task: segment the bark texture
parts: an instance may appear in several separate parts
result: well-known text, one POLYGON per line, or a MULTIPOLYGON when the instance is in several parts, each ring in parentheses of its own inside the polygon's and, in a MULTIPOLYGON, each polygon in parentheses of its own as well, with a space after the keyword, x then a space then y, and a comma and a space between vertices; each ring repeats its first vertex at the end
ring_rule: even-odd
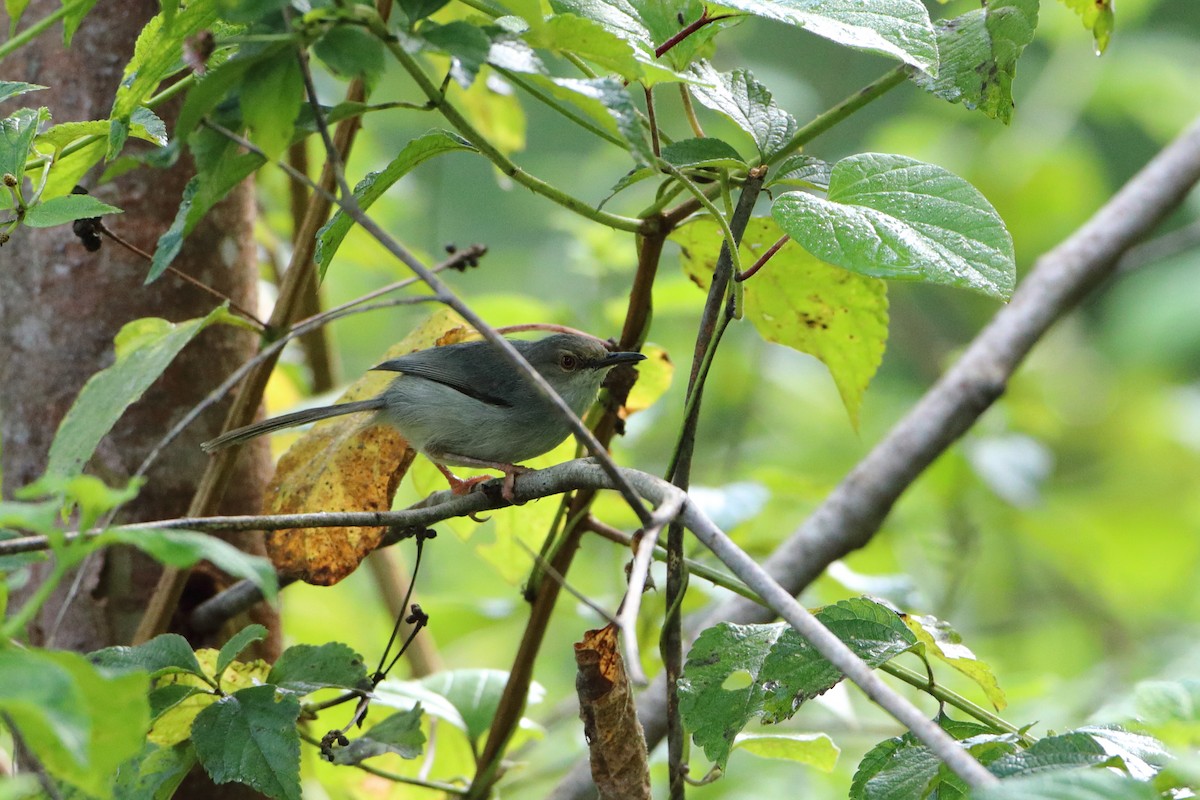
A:
MULTIPOLYGON (((0 254, 0 458, 5 496, 41 475, 56 428, 88 377, 114 361, 113 338, 127 321, 150 316, 179 321, 207 314, 219 301, 168 273, 150 286, 142 286, 149 267, 144 259, 106 240, 98 253, 87 252, 67 226, 38 230, 21 228, 0 254)), ((5 78, 47 85, 50 89, 5 103, 4 114, 20 103, 47 105, 56 122, 106 118, 139 30, 159 10, 155 0, 102 3, 84 21, 68 50, 58 29, 49 32, 5 61, 5 78)), ((102 442, 87 470, 113 485, 122 485, 169 427, 255 350, 255 336, 246 330, 214 325, 189 346, 102 442)), ((62 584, 30 629, 33 643, 84 651, 129 641, 160 567, 134 551, 112 548, 86 564, 79 595, 68 608, 57 631, 52 630, 71 579, 62 584)), ((252 227, 254 216, 252 188, 247 183, 216 207, 190 238, 174 266, 249 308, 256 307, 256 269, 252 227)), ((97 169, 82 182, 95 196, 124 210, 125 214, 106 218, 104 224, 148 253, 171 222, 193 167, 186 157, 168 171, 141 167, 105 185, 97 185, 97 169)), ((227 405, 210 410, 168 448, 150 472, 140 496, 125 508, 121 521, 148 520, 183 515, 207 461, 198 444, 219 432, 227 405)), ((270 468, 265 443, 246 448, 222 509, 228 513, 257 513, 270 468)), ((221 577, 200 570, 181 605, 179 618, 221 584, 221 577)), ((56 9, 58 0, 35 0, 26 11, 25 21, 39 19, 56 9)), ((177 106, 155 109, 170 128, 177 106)), ((274 629, 272 612, 258 618, 274 629)), ((46 572, 36 569, 33 584, 46 572)))

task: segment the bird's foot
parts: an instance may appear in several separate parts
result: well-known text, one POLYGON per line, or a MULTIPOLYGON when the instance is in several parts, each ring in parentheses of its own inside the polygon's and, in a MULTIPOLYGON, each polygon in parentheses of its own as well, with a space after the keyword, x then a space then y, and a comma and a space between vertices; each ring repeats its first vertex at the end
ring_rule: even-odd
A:
MULTIPOLYGON (((515 480, 517 475, 532 471, 528 468, 519 465, 482 462, 478 465, 499 470, 503 473, 503 479, 501 487, 501 497, 509 503, 513 503, 515 499, 515 480)), ((491 481, 494 477, 485 475, 464 479, 460 478, 452 473, 449 469, 440 463, 434 462, 436 466, 447 480, 454 495, 459 496, 464 496, 475 490, 477 486, 491 481)))
MULTIPOLYGON (((503 480, 501 488, 501 497, 510 503, 515 502, 515 480, 517 475, 532 471, 531 469, 519 465, 487 461, 451 454, 440 455, 455 464, 493 469, 503 472, 503 480)), ((435 465, 449 481, 452 492, 457 495, 464 495, 474 490, 475 486, 492 479, 488 476, 479 476, 465 480, 453 475, 448 468, 435 461, 435 465)))

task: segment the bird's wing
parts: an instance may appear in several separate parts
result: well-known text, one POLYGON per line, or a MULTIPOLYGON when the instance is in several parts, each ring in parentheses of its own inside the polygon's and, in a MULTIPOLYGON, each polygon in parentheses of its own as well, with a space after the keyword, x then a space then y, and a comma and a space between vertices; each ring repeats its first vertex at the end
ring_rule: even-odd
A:
POLYGON ((471 342, 414 352, 380 364, 373 369, 399 372, 445 385, 481 402, 498 407, 508 407, 512 404, 504 399, 498 391, 495 370, 491 368, 500 357, 491 350, 491 346, 484 342, 471 342))

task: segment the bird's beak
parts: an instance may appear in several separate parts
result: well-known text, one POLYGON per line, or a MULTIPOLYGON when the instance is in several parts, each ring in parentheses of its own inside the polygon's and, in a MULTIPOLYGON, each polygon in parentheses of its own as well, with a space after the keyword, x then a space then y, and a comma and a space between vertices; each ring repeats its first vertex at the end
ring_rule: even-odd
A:
POLYGON ((597 365, 601 368, 608 368, 627 363, 635 363, 643 360, 647 357, 641 353, 633 352, 614 352, 606 355, 602 361, 597 365))

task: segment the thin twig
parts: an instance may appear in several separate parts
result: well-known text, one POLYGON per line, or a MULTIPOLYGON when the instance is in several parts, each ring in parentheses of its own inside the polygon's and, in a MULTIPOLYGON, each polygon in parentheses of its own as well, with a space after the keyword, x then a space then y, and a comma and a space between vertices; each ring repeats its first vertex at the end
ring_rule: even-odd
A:
MULTIPOLYGON (((1003 390, 1006 381, 1037 342, 1091 290, 1112 274, 1121 256, 1167 217, 1200 179, 1200 119, 1164 148, 1085 224, 1040 259, 1016 291, 1013 298, 979 334, 958 361, 868 455, 847 476, 792 536, 775 550, 763 567, 794 595, 803 590, 834 561, 869 543, 900 494, 942 453, 971 426, 1003 390)), ((651 748, 665 735, 666 713, 660 678, 640 695, 638 712, 651 748)), ((759 606, 734 598, 697 620, 694 630, 702 630, 724 620, 744 624, 771 619, 759 606)), ((578 762, 551 796, 557 800, 583 798, 591 785, 587 762, 578 762)))
POLYGON ((519 538, 515 540, 518 546, 526 552, 538 565, 541 570, 570 594, 589 608, 608 624, 619 625, 618 618, 589 598, 582 592, 571 585, 560 572, 555 569, 548 561, 539 554, 534 552, 526 543, 519 538))
POLYGON ((758 260, 743 272, 736 275, 734 279, 737 282, 742 282, 748 279, 758 272, 791 238, 786 233, 774 243, 771 246, 758 260))
MULTIPOLYGON (((376 768, 365 763, 357 763, 350 765, 369 774, 386 779, 392 782, 410 785, 444 792, 451 795, 462 796, 467 793, 466 788, 452 784, 401 775, 376 768)), ((319 748, 323 745, 319 740, 301 730, 299 735, 307 743, 319 748)))
POLYGON ((641 598, 647 583, 650 563, 653 559, 658 537, 664 527, 675 520, 681 508, 683 495, 670 498, 653 511, 654 523, 643 531, 636 547, 634 558, 630 567, 627 589, 621 605, 616 622, 621 632, 624 645, 624 655, 630 680, 637 685, 644 685, 648 682, 641 666, 636 631, 636 624, 640 609, 641 598))
POLYGON ((655 58, 660 58, 699 29, 714 22, 733 17, 739 15, 730 13, 710 17, 706 7, 700 17, 683 28, 655 49, 655 58))
MULTIPOLYGON (((256 326, 261 331, 266 331, 266 324, 254 314, 237 303, 231 298, 212 287, 185 273, 172 265, 168 265, 166 270, 180 279, 205 292, 219 301, 229 304, 229 308, 256 326)), ((143 250, 106 227, 102 222, 98 222, 95 226, 96 231, 108 237, 118 244, 149 262, 153 260, 152 255, 143 250)))

